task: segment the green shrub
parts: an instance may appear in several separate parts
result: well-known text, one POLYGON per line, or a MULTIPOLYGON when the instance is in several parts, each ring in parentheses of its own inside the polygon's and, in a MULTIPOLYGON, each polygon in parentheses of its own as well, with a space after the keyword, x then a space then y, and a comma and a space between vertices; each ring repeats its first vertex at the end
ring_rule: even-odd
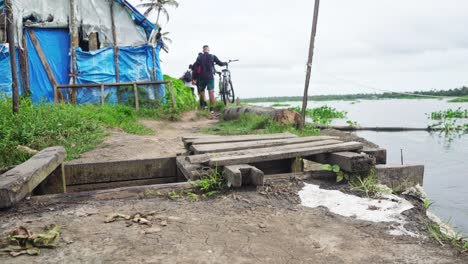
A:
POLYGON ((296 134, 300 136, 309 136, 316 135, 320 134, 320 130, 308 125, 301 131, 292 126, 284 125, 279 123, 275 121, 269 116, 250 114, 242 114, 239 119, 231 121, 222 121, 218 123, 213 127, 202 130, 207 134, 226 135, 234 135, 257 134, 268 134, 283 133, 288 132, 296 134))
MULTIPOLYGON (((315 124, 328 125, 332 122, 333 119, 339 119, 346 118, 347 112, 343 111, 339 111, 332 107, 327 106, 323 106, 321 107, 309 109, 306 110, 306 116, 310 117, 315 124)), ((301 107, 297 106, 299 107, 289 108, 301 114, 302 112, 301 107)))

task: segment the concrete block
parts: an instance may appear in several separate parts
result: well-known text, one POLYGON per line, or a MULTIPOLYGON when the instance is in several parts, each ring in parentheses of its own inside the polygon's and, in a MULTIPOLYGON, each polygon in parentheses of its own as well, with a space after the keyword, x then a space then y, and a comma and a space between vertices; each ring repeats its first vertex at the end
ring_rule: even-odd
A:
POLYGON ((228 182, 228 185, 233 187, 238 188, 245 185, 263 186, 264 182, 264 172, 255 167, 248 165, 234 165, 232 166, 227 166, 224 168, 225 176, 228 182))
POLYGON ((375 158, 375 163, 378 164, 386 164, 387 162, 387 153, 386 149, 376 148, 374 149, 365 149, 361 152, 363 152, 369 155, 374 158, 375 158))
POLYGON ((39 185, 62 164, 66 156, 66 150, 62 147, 52 147, 43 150, 24 163, 17 166, 11 170, 1 175, 0 176, 0 208, 5 208, 10 207, 19 202, 29 194, 39 185))
POLYGON ((422 186, 424 177, 424 165, 377 165, 376 168, 377 176, 379 183, 389 186, 390 188, 399 190, 403 191, 418 184, 422 186))

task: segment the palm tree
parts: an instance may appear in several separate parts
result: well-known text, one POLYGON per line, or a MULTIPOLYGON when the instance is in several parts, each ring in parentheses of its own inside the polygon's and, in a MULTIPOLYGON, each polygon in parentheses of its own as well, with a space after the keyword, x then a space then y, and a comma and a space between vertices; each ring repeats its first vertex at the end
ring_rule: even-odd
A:
POLYGON ((159 20, 161 13, 165 16, 167 21, 169 21, 169 14, 166 8, 166 6, 171 6, 176 8, 180 5, 179 4, 176 0, 144 0, 145 2, 141 4, 138 5, 138 7, 142 7, 146 9, 145 13, 144 11, 144 16, 147 17, 154 12, 157 12, 157 19, 155 24, 159 24, 159 20))

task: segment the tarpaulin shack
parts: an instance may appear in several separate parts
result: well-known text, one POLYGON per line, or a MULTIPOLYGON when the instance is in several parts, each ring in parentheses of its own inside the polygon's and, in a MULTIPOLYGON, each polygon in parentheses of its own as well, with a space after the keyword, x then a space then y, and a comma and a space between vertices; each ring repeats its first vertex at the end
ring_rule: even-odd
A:
MULTIPOLYGON (((126 82, 159 81, 163 80, 159 57, 162 44, 156 37, 158 28, 150 22, 134 7, 124 0, 12 0, 15 47, 17 55, 20 94, 29 90, 33 102, 54 102, 54 96, 54 86, 66 84, 88 84, 92 83, 107 84, 126 82)), ((0 96, 12 94, 12 81, 9 52, 5 34, 6 30, 5 1, 0 0, 0 96)), ((76 89, 58 89, 62 100, 75 100, 79 103, 98 103, 101 99, 101 89, 89 88, 76 89)), ((146 87, 149 98, 164 98, 165 89, 163 85, 158 85, 156 89, 152 86, 146 87)), ((107 101, 113 103, 118 102, 116 87, 106 86, 104 93, 107 101)))

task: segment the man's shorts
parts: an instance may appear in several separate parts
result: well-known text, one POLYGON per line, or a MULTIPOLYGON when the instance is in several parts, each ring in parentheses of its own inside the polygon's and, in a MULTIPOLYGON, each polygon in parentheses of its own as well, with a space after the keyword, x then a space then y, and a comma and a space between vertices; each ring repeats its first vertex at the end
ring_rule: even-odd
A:
POLYGON ((199 80, 198 84, 197 86, 199 91, 204 91, 207 87, 208 91, 214 90, 215 86, 215 82, 214 79, 212 80, 199 80))

